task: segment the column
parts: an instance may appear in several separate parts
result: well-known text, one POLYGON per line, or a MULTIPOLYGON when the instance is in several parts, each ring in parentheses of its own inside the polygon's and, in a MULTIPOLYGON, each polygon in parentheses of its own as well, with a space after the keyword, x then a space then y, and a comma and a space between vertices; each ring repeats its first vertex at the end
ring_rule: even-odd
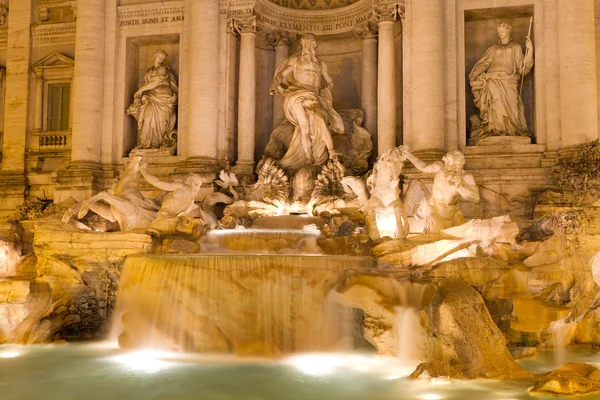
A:
POLYGON ((182 154, 187 157, 185 164, 188 169, 199 172, 214 172, 217 161, 218 141, 219 97, 220 71, 219 30, 220 20, 219 1, 211 0, 185 0, 185 18, 188 22, 189 29, 188 36, 189 48, 187 73, 188 95, 188 104, 189 110, 187 131, 182 139, 182 154))
POLYGON ((412 82, 412 135, 413 151, 431 150, 442 152, 445 148, 445 105, 444 88, 445 84, 444 33, 444 0, 420 0, 412 2, 412 82))
POLYGON ((373 145, 375 149, 378 147, 377 134, 377 101, 378 91, 377 87, 378 73, 378 54, 377 27, 376 23, 369 22, 355 31, 355 34, 362 39, 363 56, 362 63, 361 103, 361 107, 365 114, 364 127, 372 134, 373 145))
POLYGON ((43 81, 41 72, 36 72, 36 92, 35 113, 34 130, 41 131, 43 126, 43 81))
POLYGON ((255 141, 256 105, 256 57, 255 53, 256 39, 256 17, 252 16, 234 20, 234 25, 236 30, 240 35, 240 57, 239 80, 238 115, 238 154, 237 161, 234 171, 242 175, 249 175, 253 174, 255 141))
POLYGON ((30 30, 32 10, 32 1, 12 1, 8 20, 6 58, 6 77, 3 138, 2 143, 2 157, 0 168, 0 214, 8 213, 24 201, 26 184, 25 169, 25 155, 27 135, 27 120, 30 62, 30 30))
POLYGON ((105 38, 105 0, 87 0, 79 3, 76 27, 75 61, 72 94, 73 98, 72 119, 72 132, 71 169, 80 167, 96 169, 100 169, 103 125, 104 76, 105 56, 104 52, 105 38))
MULTIPOLYGON (((275 31, 266 35, 266 42, 275 48, 275 70, 285 61, 289 58, 289 45, 296 39, 296 35, 283 31, 275 31)), ((285 119, 283 108, 283 96, 276 94, 273 101, 273 128, 275 128, 281 124, 285 119)))
POLYGON ((378 155, 380 155, 385 151, 396 146, 396 87, 394 31, 394 25, 399 17, 398 4, 380 6, 375 8, 374 12, 378 22, 379 37, 378 70, 377 109, 377 115, 378 155))
POLYGON ((595 40, 594 0, 575 0, 573 1, 558 1, 558 23, 560 99, 561 134, 563 147, 591 141, 598 138, 598 111, 595 40))

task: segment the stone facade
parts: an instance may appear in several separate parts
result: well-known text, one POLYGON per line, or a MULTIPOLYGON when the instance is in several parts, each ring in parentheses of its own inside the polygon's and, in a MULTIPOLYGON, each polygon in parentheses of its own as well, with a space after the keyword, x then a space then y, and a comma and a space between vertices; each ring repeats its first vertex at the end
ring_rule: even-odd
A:
MULTIPOLYGON (((516 214, 526 213, 527 197, 552 184, 552 167, 561 150, 597 139, 600 92, 597 88, 600 0, 512 0, 358 0, 354 1, 196 0, 150 1, 128 0, 25 0, 0 3, 0 67, 6 70, 0 76, 1 161, 0 166, 0 215, 8 215, 20 204, 31 197, 58 204, 72 197, 78 201, 108 188, 132 149, 139 145, 136 120, 124 112, 143 83, 145 71, 152 65, 152 56, 159 48, 170 54, 165 63, 177 77, 179 85, 175 150, 155 149, 147 155, 152 173, 163 178, 193 172, 211 175, 227 164, 241 174, 250 174, 263 153, 272 131, 282 119, 281 98, 269 96, 269 85, 279 63, 300 50, 297 35, 310 32, 318 36, 318 55, 327 65, 334 82, 333 102, 336 109, 361 108, 365 113, 365 127, 372 135, 376 155, 403 143, 424 160, 433 161, 452 149, 464 151, 467 168, 481 186, 481 204, 464 209, 467 217, 489 218, 518 203, 516 214), (498 137, 476 146, 469 146, 469 118, 474 109, 468 75, 473 65, 494 42, 493 27, 503 20, 513 25, 513 40, 524 48, 530 16, 534 15, 530 33, 535 47, 533 71, 523 79, 523 105, 533 140, 528 144, 511 137, 498 137)), ((417 170, 405 170, 407 177, 421 177, 417 170)))

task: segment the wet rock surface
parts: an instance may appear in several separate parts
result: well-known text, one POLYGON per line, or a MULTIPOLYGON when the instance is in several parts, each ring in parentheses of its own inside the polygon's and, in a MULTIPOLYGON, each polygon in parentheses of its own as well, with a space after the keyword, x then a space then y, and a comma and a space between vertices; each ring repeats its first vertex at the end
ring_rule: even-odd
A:
POLYGON ((558 396, 583 396, 600 392, 600 370, 596 367, 592 365, 584 363, 569 363, 547 374, 528 389, 531 394, 536 395, 540 394, 558 396))

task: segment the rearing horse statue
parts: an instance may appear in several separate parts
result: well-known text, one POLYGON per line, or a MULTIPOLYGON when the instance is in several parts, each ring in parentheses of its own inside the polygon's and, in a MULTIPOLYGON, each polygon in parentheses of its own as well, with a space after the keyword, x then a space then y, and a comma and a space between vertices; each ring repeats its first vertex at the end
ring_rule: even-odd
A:
POLYGON ((99 193, 86 200, 82 201, 65 212, 61 221, 67 223, 76 213, 78 219, 83 218, 89 210, 112 222, 117 221, 121 231, 127 231, 147 228, 156 218, 159 207, 153 200, 145 198, 139 190, 140 164, 143 158, 140 153, 132 152, 130 158, 117 183, 113 189, 99 193))

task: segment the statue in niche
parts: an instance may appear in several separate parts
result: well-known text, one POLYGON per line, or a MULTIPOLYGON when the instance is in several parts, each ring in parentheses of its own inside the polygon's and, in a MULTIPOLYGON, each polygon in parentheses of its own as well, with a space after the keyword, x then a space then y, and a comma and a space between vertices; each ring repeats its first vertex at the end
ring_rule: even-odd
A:
POLYGON ((484 55, 475 65, 468 76, 474 97, 474 102, 480 112, 480 116, 471 116, 471 138, 474 143, 489 136, 531 136, 525 117, 524 108, 521 97, 522 78, 530 72, 534 64, 533 53, 533 45, 529 35, 526 39, 526 52, 524 56, 521 46, 517 43, 511 41, 511 35, 512 27, 504 22, 497 26, 498 42, 487 49, 484 55))
POLYGON ((329 74, 325 63, 317 58, 316 53, 317 42, 314 34, 305 34, 299 39, 302 46, 302 53, 290 57, 277 68, 270 90, 271 95, 278 93, 284 97, 284 110, 286 119, 294 125, 295 129, 290 143, 286 153, 279 161, 279 165, 286 170, 297 170, 307 166, 320 166, 324 164, 331 158, 339 157, 339 153, 335 150, 332 133, 344 134, 345 130, 344 123, 341 116, 334 109, 332 103, 332 94, 333 80, 329 74))
POLYGON ((421 172, 435 174, 431 194, 421 181, 412 180, 409 184, 404 197, 406 206, 415 205, 415 216, 426 220, 424 233, 439 233, 441 230, 464 224, 464 218, 461 208, 461 199, 473 202, 479 202, 480 197, 478 188, 472 175, 464 172, 465 157, 461 151, 453 151, 446 154, 442 160, 428 165, 409 152, 405 152, 405 157, 421 172), (414 193, 419 193, 420 200, 415 198, 414 193))
POLYGON ((164 50, 157 50, 154 55, 154 66, 147 70, 142 87, 134 95, 134 100, 127 110, 127 114, 133 116, 137 121, 138 130, 139 148, 147 149, 172 148, 176 143, 176 132, 175 127, 177 119, 176 113, 178 96, 178 87, 175 75, 168 66, 162 65, 169 55, 164 50))

